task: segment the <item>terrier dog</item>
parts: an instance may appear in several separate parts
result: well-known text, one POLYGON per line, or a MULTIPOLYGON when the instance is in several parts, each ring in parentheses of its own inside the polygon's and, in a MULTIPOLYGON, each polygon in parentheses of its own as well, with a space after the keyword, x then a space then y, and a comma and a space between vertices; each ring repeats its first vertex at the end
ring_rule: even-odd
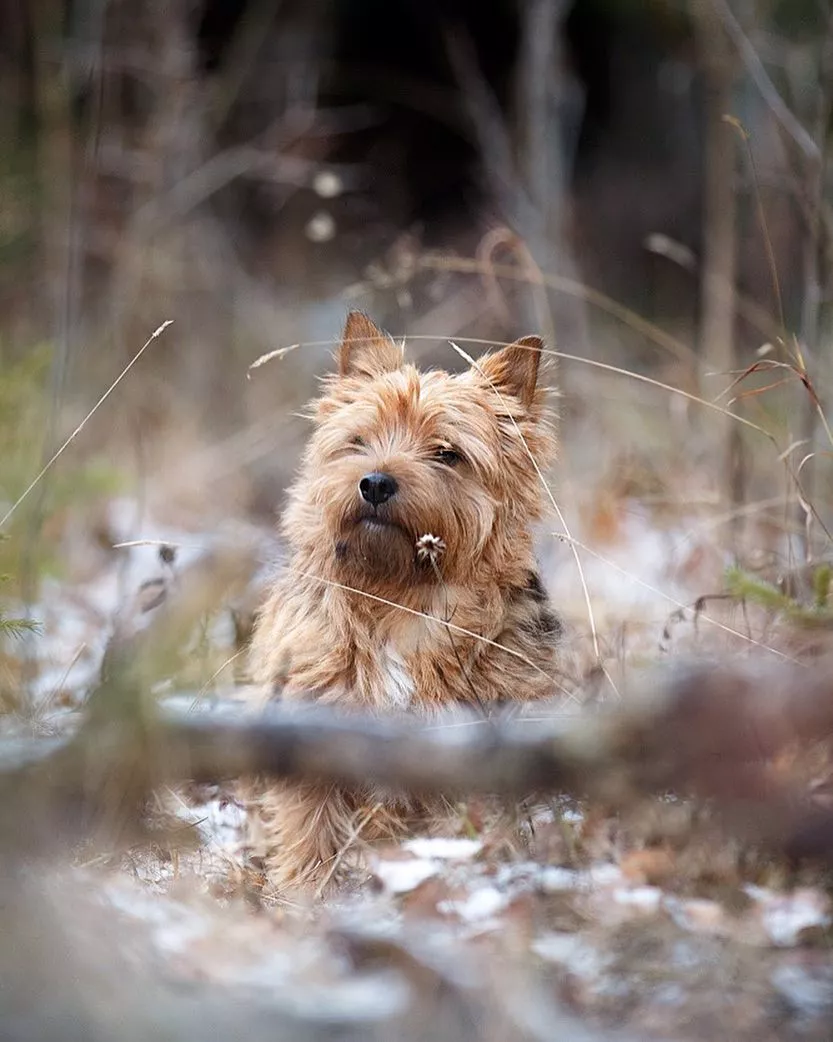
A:
MULTIPOLYGON (((252 674, 268 698, 321 703, 376 712, 408 711, 426 715, 456 703, 485 706, 552 695, 560 624, 548 605, 533 554, 531 523, 543 515, 543 474, 554 452, 554 434, 538 379, 542 340, 528 336, 480 360, 464 373, 420 372, 404 360, 403 350, 361 313, 351 313, 338 355, 338 373, 326 378, 323 396, 312 404, 313 431, 281 525, 291 552, 284 577, 277 581, 257 620, 252 647, 252 674)), ((269 888, 323 881, 333 872, 334 859, 358 836, 372 840, 400 831, 418 811, 414 802, 312 785, 285 784, 261 790, 251 801, 254 847, 263 855, 269 888)))

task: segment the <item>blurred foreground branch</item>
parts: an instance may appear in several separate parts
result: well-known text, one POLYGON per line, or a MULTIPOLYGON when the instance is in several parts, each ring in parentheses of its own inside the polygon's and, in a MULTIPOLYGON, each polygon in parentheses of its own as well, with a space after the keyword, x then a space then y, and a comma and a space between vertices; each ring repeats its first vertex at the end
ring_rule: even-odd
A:
POLYGON ((794 742, 818 743, 833 734, 833 676, 789 667, 764 672, 750 665, 727 666, 697 665, 643 676, 641 687, 613 711, 532 721, 436 720, 429 725, 357 715, 341 716, 324 709, 290 710, 277 706, 256 717, 147 710, 142 717, 92 717, 68 743, 0 773, 4 824, 20 836, 20 822, 41 822, 40 834, 52 837, 65 822, 113 822, 113 808, 136 807, 153 786, 184 781, 221 781, 254 774, 281 778, 318 779, 348 785, 373 784, 423 793, 488 793, 513 797, 555 791, 590 797, 622 810, 647 795, 671 792, 711 800, 729 825, 744 838, 796 856, 833 857, 833 813, 814 805, 801 786, 784 781, 771 770, 771 758, 794 742))

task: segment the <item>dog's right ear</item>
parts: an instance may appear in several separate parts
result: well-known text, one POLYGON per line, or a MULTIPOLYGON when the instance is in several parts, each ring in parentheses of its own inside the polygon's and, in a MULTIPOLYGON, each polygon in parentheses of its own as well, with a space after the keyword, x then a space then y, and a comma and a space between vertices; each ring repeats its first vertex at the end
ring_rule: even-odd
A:
POLYGON ((401 367, 403 360, 402 350, 362 312, 354 311, 348 315, 338 356, 340 376, 375 377, 395 370, 401 367))
POLYGON ((539 336, 525 336, 497 352, 480 359, 479 371, 498 394, 508 394, 518 399, 526 409, 534 404, 539 370, 539 365, 544 343, 539 336))

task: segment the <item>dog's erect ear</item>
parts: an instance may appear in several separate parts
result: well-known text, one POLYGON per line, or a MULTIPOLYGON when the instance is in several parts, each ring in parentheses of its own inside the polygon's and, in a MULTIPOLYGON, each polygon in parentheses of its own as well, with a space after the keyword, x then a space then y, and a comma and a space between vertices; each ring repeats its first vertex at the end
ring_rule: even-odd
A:
POLYGON ((402 365, 403 357, 401 349, 364 314, 354 310, 348 316, 338 357, 340 376, 374 377, 396 370, 402 365))
POLYGON ((510 395, 516 398, 527 408, 532 404, 534 399, 543 342, 539 336, 526 336, 499 351, 480 360, 479 367, 489 384, 502 395, 510 395))

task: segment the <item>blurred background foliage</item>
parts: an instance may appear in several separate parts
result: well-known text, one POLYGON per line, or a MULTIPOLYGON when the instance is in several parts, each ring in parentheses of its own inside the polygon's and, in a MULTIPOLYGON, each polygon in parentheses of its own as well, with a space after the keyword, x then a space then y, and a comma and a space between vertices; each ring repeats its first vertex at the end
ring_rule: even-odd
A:
POLYGON ((760 357, 790 366, 778 388, 771 370, 743 375, 732 408, 765 427, 801 474, 803 497, 817 512, 810 533, 794 482, 766 439, 682 399, 573 363, 559 366, 563 430, 562 479, 613 487, 627 457, 627 495, 679 497, 685 471, 689 498, 732 506, 779 496, 777 534, 825 551, 830 444, 817 416, 829 385, 831 21, 828 5, 811 0, 455 0, 61 0, 2 0, 0 6, 0 506, 4 512, 163 319, 174 320, 24 506, 1 553, 7 573, 21 557, 20 530, 45 543, 44 563, 60 555, 62 524, 46 522, 124 489, 207 524, 231 513, 270 519, 305 436, 296 411, 310 395, 349 305, 363 307, 395 334, 414 334, 413 355, 430 363, 459 364, 441 337, 501 340, 538 328, 559 351, 645 374, 710 401, 760 357), (296 343, 301 348, 245 377, 258 355, 296 343))

